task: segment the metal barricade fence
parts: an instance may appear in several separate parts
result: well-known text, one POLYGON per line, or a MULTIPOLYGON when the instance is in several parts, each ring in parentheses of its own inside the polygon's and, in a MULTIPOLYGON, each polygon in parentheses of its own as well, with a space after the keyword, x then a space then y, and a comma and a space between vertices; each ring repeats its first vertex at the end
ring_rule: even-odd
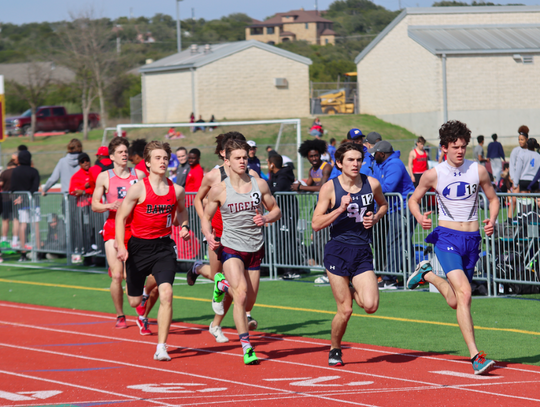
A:
POLYGON ((44 254, 67 255, 67 245, 68 241, 66 233, 66 229, 68 224, 66 220, 66 208, 65 195, 62 193, 50 193, 42 197, 40 193, 35 193, 33 197, 35 210, 39 212, 40 216, 36 231, 36 241, 40 241, 35 247, 35 252, 44 254))
POLYGON ((540 194, 515 194, 501 193, 497 195, 500 201, 500 211, 494 234, 492 253, 493 275, 492 281, 494 295, 503 294, 517 294, 524 293, 527 289, 522 285, 535 286, 540 285, 540 194))

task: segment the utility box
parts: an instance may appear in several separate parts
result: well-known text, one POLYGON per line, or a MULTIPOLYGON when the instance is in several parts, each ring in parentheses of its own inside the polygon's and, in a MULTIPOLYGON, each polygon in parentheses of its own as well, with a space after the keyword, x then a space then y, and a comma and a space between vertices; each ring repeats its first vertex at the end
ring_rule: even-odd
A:
POLYGON ((288 83, 286 78, 274 78, 274 84, 276 87, 280 87, 284 88, 288 86, 288 83))

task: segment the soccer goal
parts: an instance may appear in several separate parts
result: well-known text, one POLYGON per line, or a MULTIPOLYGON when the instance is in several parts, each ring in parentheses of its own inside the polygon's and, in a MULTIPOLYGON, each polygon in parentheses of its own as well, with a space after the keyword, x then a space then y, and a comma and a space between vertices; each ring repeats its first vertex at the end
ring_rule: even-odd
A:
POLYGON ((201 152, 201 165, 206 168, 212 168, 218 161, 214 153, 215 147, 215 136, 231 131, 237 131, 243 134, 247 140, 254 140, 257 144, 257 155, 261 161, 261 166, 265 167, 267 154, 266 150, 268 146, 277 151, 283 156, 289 157, 294 164, 299 178, 303 175, 303 159, 298 153, 298 149, 301 143, 301 119, 283 119, 281 120, 272 120, 190 123, 125 124, 116 126, 116 132, 104 132, 103 145, 107 144, 115 134, 121 135, 130 139, 162 140, 169 141, 174 152, 180 146, 186 147, 188 151, 192 148, 198 148, 201 152))

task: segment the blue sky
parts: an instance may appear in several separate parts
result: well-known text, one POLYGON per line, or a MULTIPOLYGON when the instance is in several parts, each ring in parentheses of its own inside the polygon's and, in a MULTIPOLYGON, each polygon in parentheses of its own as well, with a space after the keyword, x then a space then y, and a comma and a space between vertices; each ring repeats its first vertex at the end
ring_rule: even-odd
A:
MULTIPOLYGON (((95 0, 91 1, 79 0, 3 0, 0 15, 0 22, 8 22, 17 24, 47 21, 51 22, 68 19, 70 11, 76 13, 91 6, 95 9, 96 14, 104 17, 115 18, 131 14, 135 17, 141 16, 150 17, 158 13, 162 13, 176 16, 176 0, 95 0)), ((242 12, 256 19, 263 19, 277 12, 282 12, 303 7, 307 10, 312 10, 316 1, 320 10, 326 9, 334 0, 274 0, 270 1, 260 0, 183 0, 180 4, 181 18, 191 17, 192 7, 196 18, 215 19, 236 12, 242 12)), ((402 7, 430 7, 434 0, 375 0, 375 3, 379 4, 390 10, 398 10, 400 3, 402 7)), ((529 5, 538 4, 540 0, 517 0, 521 3, 529 5)))

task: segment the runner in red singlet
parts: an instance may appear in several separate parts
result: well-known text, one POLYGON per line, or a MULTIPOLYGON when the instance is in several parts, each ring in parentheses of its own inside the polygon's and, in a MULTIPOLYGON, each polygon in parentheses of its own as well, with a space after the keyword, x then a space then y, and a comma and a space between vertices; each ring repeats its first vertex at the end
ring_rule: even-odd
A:
MULTIPOLYGON (((203 202, 212 187, 222 182, 229 176, 228 169, 223 165, 213 169, 204 176, 202 183, 194 200, 194 204, 198 215, 201 220, 204 213, 203 202)), ((187 280, 189 285, 193 285, 199 274, 213 281, 215 274, 222 272, 222 264, 219 260, 215 251, 208 249, 209 265, 204 265, 200 262, 196 262, 191 270, 187 273, 187 280)), ((232 302, 232 298, 226 294, 224 301, 217 304, 219 309, 209 327, 209 331, 215 338, 217 342, 228 342, 228 338, 223 335, 220 325, 232 302)), ((247 140, 241 133, 233 131, 217 136, 215 153, 223 161, 225 157, 224 145, 229 139, 247 140)), ((217 240, 220 240, 223 230, 223 225, 221 215, 219 208, 212 220, 212 226, 217 240)), ((257 329, 257 321, 251 317, 250 313, 251 309, 248 309, 249 330, 257 329)), ((256 178, 260 178, 256 172, 251 170, 248 174, 256 178)))
POLYGON ((167 169, 171 152, 169 144, 158 141, 149 142, 144 151, 144 161, 150 168, 150 175, 128 191, 127 195, 117 214, 116 242, 118 247, 118 260, 126 263, 127 294, 130 305, 135 308, 141 303, 146 278, 151 274, 158 286, 160 305, 158 312, 158 343, 154 359, 162 361, 171 360, 167 352, 166 343, 172 318, 173 283, 177 268, 176 261, 176 246, 171 236, 173 224, 182 224, 180 237, 187 241, 190 237, 185 204, 185 189, 167 179, 167 169), (127 251, 125 244, 126 223, 131 216, 131 228, 132 237, 129 241, 127 251))
MULTIPOLYGON (((111 294, 117 315, 116 328, 122 329, 127 328, 127 324, 123 310, 123 301, 122 282, 124 274, 123 264, 117 258, 117 252, 114 246, 115 232, 115 220, 116 212, 126 195, 131 186, 137 182, 138 178, 135 170, 127 167, 128 159, 128 151, 129 143, 125 138, 116 137, 110 143, 108 148, 111 160, 115 168, 100 173, 96 180, 96 186, 92 198, 92 211, 100 213, 110 211, 102 232, 103 238, 105 242, 105 247, 106 255, 110 270, 110 274, 112 279, 110 288, 111 294), (106 197, 107 203, 102 203, 102 197, 106 197)), ((131 236, 128 222, 125 237, 127 242, 131 236)))

